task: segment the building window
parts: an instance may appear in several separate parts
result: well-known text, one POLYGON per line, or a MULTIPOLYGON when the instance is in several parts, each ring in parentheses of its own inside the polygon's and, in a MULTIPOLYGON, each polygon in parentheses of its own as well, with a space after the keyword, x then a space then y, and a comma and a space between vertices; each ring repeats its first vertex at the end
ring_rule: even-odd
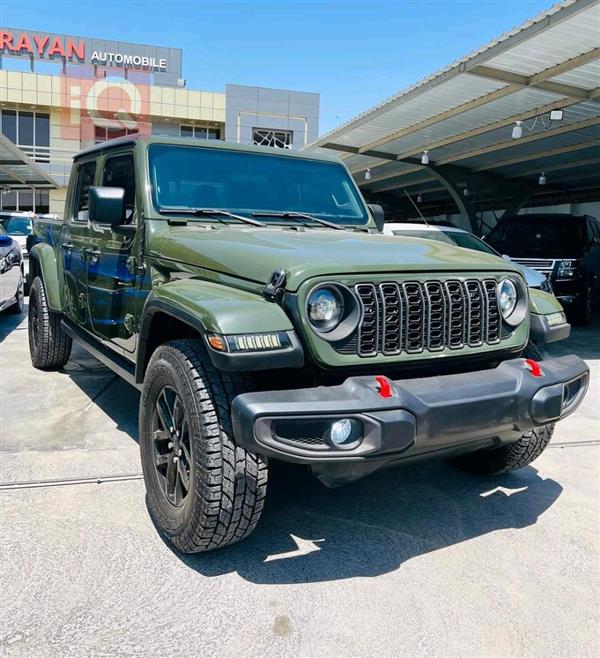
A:
POLYGON ((292 131, 257 128, 253 128, 253 134, 252 143, 256 145, 266 146, 279 148, 292 149, 293 135, 292 131))
POLYGON ((111 139, 139 133, 137 129, 127 129, 125 128, 121 129, 95 125, 95 144, 99 144, 111 139))
POLYGON ((184 125, 180 125, 180 136, 185 137, 190 137, 198 139, 221 140, 221 131, 219 127, 200 126, 184 125))
POLYGON ((49 162, 50 121, 49 114, 32 112, 27 112, 3 109, 0 114, 2 134, 22 149, 24 153, 38 162, 49 162))
POLYGON ((41 215, 49 212, 49 192, 46 190, 35 190, 35 194, 31 189, 15 189, 11 190, 4 190, 0 195, 0 210, 7 211, 31 211, 41 215))

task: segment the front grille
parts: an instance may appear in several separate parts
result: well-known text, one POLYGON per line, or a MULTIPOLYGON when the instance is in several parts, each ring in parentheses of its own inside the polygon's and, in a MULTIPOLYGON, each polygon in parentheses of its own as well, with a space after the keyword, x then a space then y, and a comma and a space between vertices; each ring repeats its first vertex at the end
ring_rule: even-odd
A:
POLYGON ((342 353, 354 353, 364 357, 380 354, 388 356, 404 353, 436 352, 446 348, 459 349, 465 346, 473 347, 500 343, 501 325, 496 292, 497 283, 495 279, 470 280, 386 282, 380 284, 366 283, 357 284, 354 288, 362 306, 363 317, 355 335, 335 348, 342 353))
POLYGON ((532 268, 544 273, 548 273, 553 271, 555 261, 551 259, 539 259, 517 258, 512 258, 513 261, 521 265, 532 268))

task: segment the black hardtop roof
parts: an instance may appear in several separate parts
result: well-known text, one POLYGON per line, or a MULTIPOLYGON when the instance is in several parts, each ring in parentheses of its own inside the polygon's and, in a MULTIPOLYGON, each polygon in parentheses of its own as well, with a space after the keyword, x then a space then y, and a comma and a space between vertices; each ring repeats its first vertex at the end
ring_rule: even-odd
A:
POLYGON ((286 149, 234 143, 217 140, 201 140, 189 137, 179 137, 160 135, 135 134, 117 138, 99 143, 81 151, 74 157, 74 161, 92 154, 97 154, 121 147, 128 144, 139 144, 146 145, 157 144, 191 146, 197 148, 208 148, 264 154, 268 154, 310 160, 317 160, 341 164, 341 159, 334 155, 294 151, 286 149))

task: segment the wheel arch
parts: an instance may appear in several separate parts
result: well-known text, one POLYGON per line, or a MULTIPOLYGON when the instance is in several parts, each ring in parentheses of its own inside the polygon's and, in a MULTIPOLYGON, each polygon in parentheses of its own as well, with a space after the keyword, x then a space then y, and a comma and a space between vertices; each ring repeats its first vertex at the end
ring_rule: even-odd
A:
POLYGON ((31 285, 36 277, 40 277, 44 285, 48 305, 52 311, 62 312, 62 302, 60 292, 60 287, 58 273, 58 266, 55 251, 50 245, 43 243, 39 243, 34 245, 29 253, 29 265, 28 284, 31 285))
POLYGON ((266 369, 289 366, 291 362, 297 367, 303 364, 303 351, 295 335, 291 321, 280 306, 267 301, 259 295, 219 284, 193 279, 186 279, 167 283, 152 291, 147 297, 141 318, 136 364, 136 383, 142 383, 149 359, 158 345, 169 340, 194 336, 203 338, 208 333, 223 334, 281 332, 292 334, 293 349, 287 352, 256 355, 263 357, 261 363, 250 364, 246 361, 226 359, 229 355, 218 353, 207 347, 207 351, 215 367, 228 370, 249 369, 266 369))

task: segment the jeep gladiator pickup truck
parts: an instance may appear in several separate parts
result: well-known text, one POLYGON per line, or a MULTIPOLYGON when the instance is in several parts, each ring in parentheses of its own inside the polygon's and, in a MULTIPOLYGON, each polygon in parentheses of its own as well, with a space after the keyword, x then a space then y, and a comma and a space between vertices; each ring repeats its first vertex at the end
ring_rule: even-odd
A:
POLYGON ((29 343, 34 367, 57 370, 68 362, 73 339, 141 391, 139 410, 139 440, 149 510, 161 532, 182 552, 197 552, 221 547, 246 537, 256 526, 264 504, 270 458, 307 465, 329 487, 351 481, 380 468, 422 458, 448 458, 470 471, 493 474, 526 466, 546 448, 556 422, 577 408, 587 389, 588 367, 575 355, 540 361, 529 342, 563 338, 569 329, 560 306, 549 294, 528 290, 518 269, 501 258, 427 240, 382 236, 382 209, 367 205, 343 164, 335 158, 255 147, 140 135, 99 144, 75 156, 63 220, 37 220, 30 258, 29 343))

